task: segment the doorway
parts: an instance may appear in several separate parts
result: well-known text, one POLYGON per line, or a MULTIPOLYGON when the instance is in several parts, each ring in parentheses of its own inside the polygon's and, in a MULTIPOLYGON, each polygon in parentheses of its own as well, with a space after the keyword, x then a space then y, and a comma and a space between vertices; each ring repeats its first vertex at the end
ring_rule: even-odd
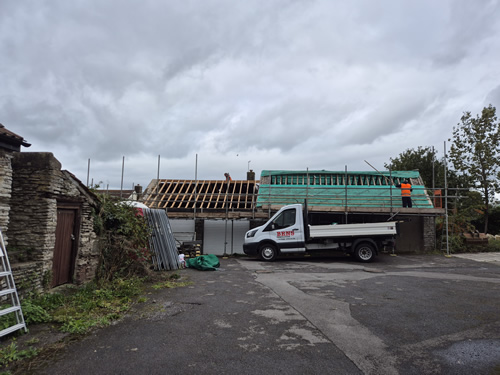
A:
POLYGON ((51 287, 73 282, 73 273, 75 266, 75 261, 77 249, 77 239, 78 235, 77 224, 79 210, 74 208, 63 208, 59 207, 57 210, 57 214, 56 237, 53 258, 53 264, 52 271, 53 275, 51 287))

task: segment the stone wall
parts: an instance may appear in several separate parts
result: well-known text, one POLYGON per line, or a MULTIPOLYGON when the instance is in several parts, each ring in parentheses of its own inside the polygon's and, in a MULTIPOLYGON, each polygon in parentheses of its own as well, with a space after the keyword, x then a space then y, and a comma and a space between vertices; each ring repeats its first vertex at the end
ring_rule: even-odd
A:
POLYGON ((12 174, 12 170, 11 161, 14 153, 1 149, 0 150, 0 229, 2 230, 5 243, 7 244, 7 231, 9 223, 10 200, 11 194, 12 174))
POLYGON ((436 224, 435 217, 423 217, 423 226, 424 248, 424 252, 431 252, 435 250, 436 246, 436 224))
MULTIPOLYGON (((78 246, 73 277, 73 282, 79 284, 91 280, 94 276, 99 254, 96 245, 96 236, 93 230, 93 224, 91 200, 85 191, 85 187, 72 175, 65 171, 61 171, 61 163, 50 153, 17 153, 12 160, 12 167, 13 171, 10 222, 8 233, 10 240, 8 250, 11 263, 34 262, 39 265, 38 274, 39 279, 32 281, 38 286, 47 286, 47 281, 52 271, 52 261, 56 238, 57 214, 58 207, 69 205, 79 210, 79 219, 77 223, 79 230, 78 246)), ((24 268, 16 265, 16 285, 18 280, 26 279, 24 268)), ((32 268, 28 268, 30 273, 29 278, 33 280, 32 268)))
MULTIPOLYGON (((49 281, 46 279, 51 275, 48 273, 40 274, 40 269, 42 269, 42 265, 41 262, 23 262, 11 264, 11 266, 16 285, 16 288, 20 297, 22 298, 27 296, 29 292, 34 291, 40 291, 46 289, 46 285, 49 281)), ((10 253, 9 256, 10 259, 10 253)))

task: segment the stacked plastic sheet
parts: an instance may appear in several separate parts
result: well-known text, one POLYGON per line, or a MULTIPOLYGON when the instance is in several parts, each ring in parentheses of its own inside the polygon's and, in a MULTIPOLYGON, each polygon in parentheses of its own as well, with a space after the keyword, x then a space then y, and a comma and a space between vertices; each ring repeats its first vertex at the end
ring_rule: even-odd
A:
POLYGON ((149 243, 152 254, 153 265, 156 270, 173 270, 181 268, 176 243, 166 211, 159 209, 150 209, 148 208, 143 210, 147 222, 152 231, 149 243))

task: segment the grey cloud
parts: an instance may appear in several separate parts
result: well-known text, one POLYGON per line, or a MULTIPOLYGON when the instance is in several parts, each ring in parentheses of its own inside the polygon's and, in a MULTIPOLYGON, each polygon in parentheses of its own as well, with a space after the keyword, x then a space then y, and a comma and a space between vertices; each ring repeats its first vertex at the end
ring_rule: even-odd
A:
POLYGON ((259 150, 268 150, 277 149, 285 153, 292 150, 310 138, 321 137, 337 122, 335 113, 330 112, 330 108, 322 107, 323 103, 313 100, 291 98, 268 108, 262 108, 256 113, 250 113, 243 115, 234 123, 230 124, 226 123, 226 131, 222 134, 217 135, 216 142, 224 147, 220 150, 225 152, 230 150, 234 152, 242 149, 255 148, 259 150))
POLYGON ((407 133, 403 129, 421 116, 429 104, 422 98, 415 99, 408 97, 402 97, 398 98, 392 97, 393 101, 385 103, 378 108, 374 108, 363 120, 352 124, 349 128, 349 132, 344 133, 344 141, 349 144, 354 144, 361 145, 374 143, 387 135, 397 133, 401 133, 401 137, 406 137, 407 133))
POLYGON ((499 16, 497 0, 476 4, 447 0, 406 3, 396 0, 351 2, 286 0, 239 2, 220 0, 169 2, 155 1, 83 1, 45 0, 25 2, 2 0, 0 6, 0 122, 25 137, 38 148, 57 151, 64 167, 82 174, 88 157, 102 175, 125 155, 131 172, 143 178, 145 168, 138 165, 145 159, 149 164, 160 153, 179 175, 185 164, 190 175, 195 152, 203 156, 207 174, 244 167, 250 158, 255 168, 313 166, 326 168, 338 162, 346 163, 368 149, 378 158, 395 156, 405 148, 428 144, 427 128, 441 126, 437 141, 458 121, 462 112, 490 104, 497 105, 500 99, 497 78, 499 16), (403 132, 415 134, 414 139, 407 137, 398 144, 403 132))
POLYGON ((449 17, 446 21, 446 27, 438 38, 440 50, 436 52, 434 61, 438 64, 451 65, 458 64, 470 54, 484 53, 482 43, 490 43, 498 37, 499 27, 497 20, 500 15, 500 3, 496 0, 474 3, 464 0, 451 2, 449 12, 449 17))
MULTIPOLYGON (((487 102, 497 108, 497 112, 498 111, 500 111, 500 84, 497 86, 487 94, 486 98, 487 102)), ((500 115, 500 113, 498 112, 496 113, 500 115)))

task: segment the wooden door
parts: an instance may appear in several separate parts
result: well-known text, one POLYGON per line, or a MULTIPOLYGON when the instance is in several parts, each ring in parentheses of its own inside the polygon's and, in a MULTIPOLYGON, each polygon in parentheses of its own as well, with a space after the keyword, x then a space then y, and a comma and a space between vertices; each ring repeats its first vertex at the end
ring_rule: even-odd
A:
POLYGON ((56 238, 54 251, 52 273, 53 271, 52 287, 72 282, 72 275, 74 267, 74 255, 76 237, 75 228, 77 213, 75 209, 58 208, 57 213, 56 238))

